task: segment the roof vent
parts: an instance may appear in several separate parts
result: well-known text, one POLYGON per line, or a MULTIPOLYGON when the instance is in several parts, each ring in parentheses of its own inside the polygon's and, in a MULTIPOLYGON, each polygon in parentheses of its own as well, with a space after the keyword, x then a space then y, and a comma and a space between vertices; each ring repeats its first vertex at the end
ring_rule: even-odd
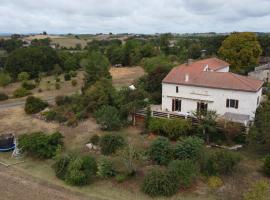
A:
POLYGON ((185 82, 188 82, 189 80, 189 74, 185 74, 185 82))

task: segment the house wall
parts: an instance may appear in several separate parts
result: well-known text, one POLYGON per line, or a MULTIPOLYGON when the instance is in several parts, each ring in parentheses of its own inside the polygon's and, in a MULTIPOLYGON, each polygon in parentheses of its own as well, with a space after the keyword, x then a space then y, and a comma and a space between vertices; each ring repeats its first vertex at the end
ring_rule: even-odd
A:
POLYGON ((258 107, 257 102, 257 97, 261 98, 262 92, 261 88, 258 92, 249 92, 230 90, 219 89, 209 88, 190 86, 178 85, 179 93, 176 93, 176 87, 177 85, 173 84, 162 83, 162 110, 167 111, 172 111, 172 99, 177 98, 181 99, 181 110, 180 114, 190 114, 197 109, 197 102, 204 101, 208 103, 208 110, 214 110, 220 115, 224 115, 227 111, 232 113, 250 115, 250 119, 254 118, 256 109, 258 107), (239 104, 238 109, 232 108, 226 108, 226 99, 234 99, 239 100, 239 104))

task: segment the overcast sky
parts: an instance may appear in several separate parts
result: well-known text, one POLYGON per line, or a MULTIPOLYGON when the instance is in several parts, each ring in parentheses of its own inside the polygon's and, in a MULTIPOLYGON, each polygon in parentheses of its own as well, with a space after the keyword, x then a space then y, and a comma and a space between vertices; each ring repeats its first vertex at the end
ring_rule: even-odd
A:
POLYGON ((259 32, 270 32, 270 0, 0 0, 0 33, 20 33, 41 32, 45 30, 49 33, 107 33, 111 32, 116 33, 130 32, 135 33, 150 33, 173 32, 177 33, 208 32, 254 31, 259 32))

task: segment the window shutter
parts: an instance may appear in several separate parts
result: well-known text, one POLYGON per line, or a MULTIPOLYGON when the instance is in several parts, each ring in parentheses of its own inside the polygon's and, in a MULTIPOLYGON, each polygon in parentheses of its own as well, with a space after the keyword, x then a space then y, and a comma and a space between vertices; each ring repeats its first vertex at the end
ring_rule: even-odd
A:
POLYGON ((179 100, 179 103, 178 108, 180 112, 181 110, 181 100, 179 100))
POLYGON ((175 111, 175 99, 172 99, 172 111, 175 111))
POLYGON ((229 105, 229 99, 227 99, 226 102, 226 106, 228 109, 229 105))
POLYGON ((237 99, 236 101, 235 108, 238 109, 238 103, 239 103, 237 99))

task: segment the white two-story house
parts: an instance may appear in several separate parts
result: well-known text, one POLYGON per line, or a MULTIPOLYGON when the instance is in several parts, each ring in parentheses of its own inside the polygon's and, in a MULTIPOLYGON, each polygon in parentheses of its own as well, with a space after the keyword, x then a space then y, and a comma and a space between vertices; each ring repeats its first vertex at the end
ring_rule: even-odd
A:
POLYGON ((232 121, 246 123, 255 117, 255 112, 261 101, 263 80, 262 81, 239 75, 229 72, 229 63, 216 58, 210 58, 191 63, 191 62, 186 63, 172 69, 162 82, 162 111, 171 112, 184 115, 190 115, 197 110, 212 110, 216 111, 218 115, 232 121))

